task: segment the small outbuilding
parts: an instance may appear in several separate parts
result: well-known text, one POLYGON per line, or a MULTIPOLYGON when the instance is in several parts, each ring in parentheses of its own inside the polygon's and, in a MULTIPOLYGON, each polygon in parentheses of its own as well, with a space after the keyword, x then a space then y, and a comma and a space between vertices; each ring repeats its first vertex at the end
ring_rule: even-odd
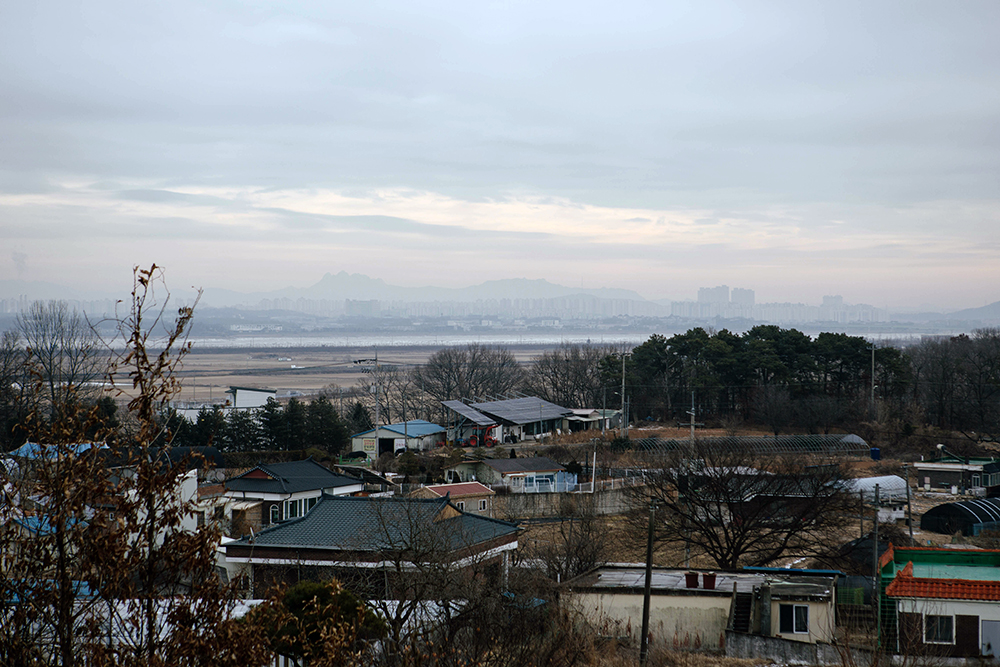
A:
POLYGON ((408 450, 417 451, 427 451, 444 442, 446 429, 436 424, 420 419, 380 426, 352 436, 352 452, 365 452, 367 458, 374 459, 383 454, 408 450))

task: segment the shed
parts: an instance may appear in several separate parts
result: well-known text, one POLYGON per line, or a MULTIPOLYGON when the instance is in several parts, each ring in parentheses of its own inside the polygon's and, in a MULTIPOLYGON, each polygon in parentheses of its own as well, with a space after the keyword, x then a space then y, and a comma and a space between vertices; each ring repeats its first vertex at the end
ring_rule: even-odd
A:
POLYGON ((922 516, 920 524, 921 530, 944 534, 952 534, 958 531, 967 536, 975 536, 986 530, 1000 530, 1000 498, 981 498, 937 505, 922 516))

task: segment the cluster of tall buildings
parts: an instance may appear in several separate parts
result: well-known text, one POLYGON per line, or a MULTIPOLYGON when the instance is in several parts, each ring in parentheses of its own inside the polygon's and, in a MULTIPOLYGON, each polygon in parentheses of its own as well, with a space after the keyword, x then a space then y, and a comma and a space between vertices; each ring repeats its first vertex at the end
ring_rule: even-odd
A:
POLYGON ((768 303, 756 304, 754 290, 722 286, 699 288, 697 301, 672 302, 670 315, 687 319, 742 319, 778 323, 834 322, 841 324, 889 322, 890 318, 888 310, 865 304, 845 304, 841 296, 824 296, 822 304, 817 306, 798 303, 768 303))

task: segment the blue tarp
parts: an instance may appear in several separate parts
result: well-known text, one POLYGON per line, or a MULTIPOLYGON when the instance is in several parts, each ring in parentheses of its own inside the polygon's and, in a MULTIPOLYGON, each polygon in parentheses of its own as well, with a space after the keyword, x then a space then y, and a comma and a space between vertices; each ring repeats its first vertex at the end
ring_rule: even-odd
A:
POLYGON ((7 454, 12 457, 30 459, 55 458, 62 454, 70 453, 74 455, 79 455, 92 449, 107 449, 107 445, 103 443, 80 443, 65 445, 45 445, 29 442, 14 450, 7 454))

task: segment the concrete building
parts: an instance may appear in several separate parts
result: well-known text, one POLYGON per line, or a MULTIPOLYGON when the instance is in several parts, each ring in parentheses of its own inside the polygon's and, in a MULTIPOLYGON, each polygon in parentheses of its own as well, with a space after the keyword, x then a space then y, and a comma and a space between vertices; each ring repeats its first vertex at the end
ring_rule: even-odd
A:
MULTIPOLYGON (((727 631, 755 634, 806 643, 827 642, 833 640, 835 628, 835 583, 839 573, 827 571, 794 570, 765 568, 732 572, 678 570, 658 567, 653 570, 650 611, 650 632, 655 643, 679 648, 719 650, 725 648, 727 631)), ((639 635, 642 617, 645 571, 641 564, 600 567, 566 583, 561 597, 604 634, 612 636, 639 635)))
POLYGON ((998 657, 1000 651, 1000 551, 891 547, 880 559, 880 571, 884 598, 881 607, 884 644, 907 656, 967 657, 998 657))

